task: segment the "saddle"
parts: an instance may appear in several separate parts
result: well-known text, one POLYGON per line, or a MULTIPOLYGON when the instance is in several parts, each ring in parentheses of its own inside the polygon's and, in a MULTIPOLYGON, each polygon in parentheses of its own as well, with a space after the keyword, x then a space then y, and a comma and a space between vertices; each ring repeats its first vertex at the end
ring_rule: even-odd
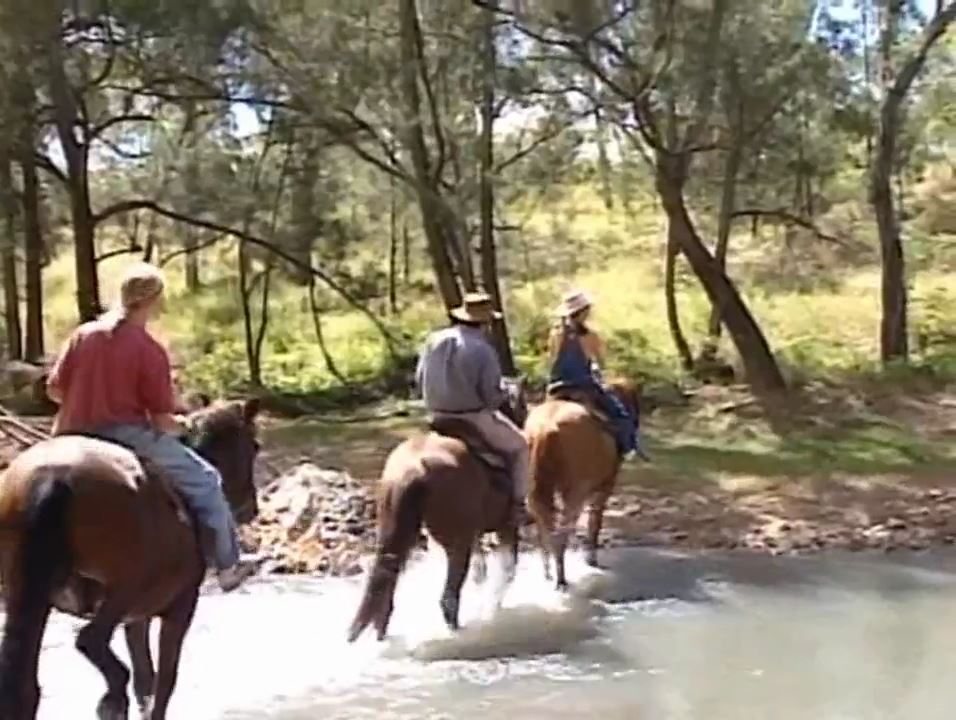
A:
POLYGON ((436 434, 462 442, 472 456, 484 465, 487 470, 493 486, 498 490, 507 494, 511 493, 511 484, 508 463, 497 451, 490 447, 470 423, 462 419, 444 416, 432 419, 429 423, 429 429, 436 434))
POLYGON ((575 403, 582 406, 602 427, 606 432, 616 439, 617 435, 614 419, 598 407, 594 401, 593 395, 589 390, 575 387, 567 387, 558 386, 548 389, 547 394, 549 398, 575 403))

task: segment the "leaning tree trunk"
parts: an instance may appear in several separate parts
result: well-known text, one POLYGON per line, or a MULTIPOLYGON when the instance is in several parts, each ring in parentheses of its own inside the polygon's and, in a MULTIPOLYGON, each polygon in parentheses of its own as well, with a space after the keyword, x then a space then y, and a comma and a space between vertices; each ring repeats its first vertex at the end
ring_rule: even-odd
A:
POLYGON ((33 146, 32 142, 22 149, 20 164, 23 180, 22 208, 25 254, 26 326, 26 360, 33 362, 40 362, 45 354, 44 337, 42 275, 44 247, 40 218, 40 209, 41 195, 37 169, 34 158, 33 146))
MULTIPOLYGON (((482 127, 480 141, 480 194, 481 270, 484 287, 491 296, 496 308, 503 311, 503 304, 499 281, 496 244, 494 234, 494 201, 493 172, 494 150, 493 128, 495 113, 495 72, 496 64, 495 29, 497 0, 490 0, 484 12, 483 86, 481 108, 482 127)), ((493 338, 504 373, 512 376, 517 373, 505 319, 501 318, 493 324, 493 338)))
MULTIPOLYGON (((726 261, 736 202, 737 179, 741 160, 741 144, 735 136, 728 151, 725 163, 721 202, 718 221, 717 238, 715 249, 715 259, 721 269, 726 273, 726 261)), ((721 320, 719 311, 716 306, 712 308, 708 330, 708 348, 714 353, 719 343, 721 327, 721 320)))
POLYGON ((686 210, 683 193, 686 165, 686 158, 660 152, 656 165, 656 186, 676 241, 707 294, 712 305, 719 308, 723 322, 731 336, 743 363, 748 381, 756 393, 767 393, 785 390, 786 384, 764 335, 735 287, 703 243, 686 210))

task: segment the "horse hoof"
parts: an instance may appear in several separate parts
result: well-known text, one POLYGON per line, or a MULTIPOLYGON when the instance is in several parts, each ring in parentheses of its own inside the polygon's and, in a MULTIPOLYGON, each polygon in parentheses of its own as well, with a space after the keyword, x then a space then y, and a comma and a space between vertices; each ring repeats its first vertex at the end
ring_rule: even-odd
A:
POLYGON ((603 568, 598 559, 597 553, 590 553, 585 557, 586 563, 589 567, 597 569, 603 568))
POLYGON ((563 592, 567 592, 569 589, 569 584, 566 579, 559 579, 556 583, 556 590, 563 592))
POLYGON ((141 698, 138 698, 137 703, 141 718, 145 720, 151 720, 152 716, 153 700, 153 696, 145 696, 141 698))
POLYGON ((458 631, 460 628, 457 616, 458 616, 458 607, 457 603, 443 599, 441 602, 441 608, 446 624, 451 631, 458 631))
POLYGON ((128 720, 128 702, 125 698, 105 697, 97 704, 97 716, 98 720, 128 720))

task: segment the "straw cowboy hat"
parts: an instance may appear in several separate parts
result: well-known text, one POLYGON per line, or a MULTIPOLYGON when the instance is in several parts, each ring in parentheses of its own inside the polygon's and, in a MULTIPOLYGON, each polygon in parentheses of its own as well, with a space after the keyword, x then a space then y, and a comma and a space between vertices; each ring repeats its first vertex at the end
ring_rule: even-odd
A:
POLYGON ((561 304, 556 308, 555 313, 557 316, 566 318, 571 317, 584 310, 591 307, 593 303, 591 297, 583 291, 575 290, 567 293, 563 296, 561 304))
POLYGON ((452 317, 463 322, 474 323, 487 323, 502 317, 501 313, 495 311, 491 298, 488 294, 479 292, 465 294, 462 305, 449 311, 452 317))

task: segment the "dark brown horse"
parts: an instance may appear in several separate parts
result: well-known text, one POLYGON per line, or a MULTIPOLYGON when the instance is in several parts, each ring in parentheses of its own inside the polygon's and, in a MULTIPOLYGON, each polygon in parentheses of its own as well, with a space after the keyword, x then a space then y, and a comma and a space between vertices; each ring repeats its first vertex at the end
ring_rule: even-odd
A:
MULTIPOLYGON (((394 595, 399 576, 424 524, 430 535, 446 552, 447 574, 440 605, 446 624, 453 630, 458 629, 460 594, 474 550, 485 533, 494 531, 507 562, 506 580, 510 582, 516 568, 519 534, 515 523, 510 483, 501 463, 482 451, 466 428, 442 426, 428 434, 408 439, 393 450, 386 461, 378 487, 378 547, 362 601, 348 633, 349 642, 355 641, 369 624, 374 624, 379 641, 384 639, 392 612, 394 595), (458 437, 468 437, 467 443, 458 437)), ((521 428, 527 415, 523 382, 508 380, 506 384, 508 399, 502 411, 521 428)))
MULTIPOLYGON (((568 541, 586 504, 589 508, 587 563, 597 567, 597 547, 606 505, 615 488, 621 462, 614 437, 604 422, 596 417, 586 402, 548 397, 546 401, 532 410, 527 420, 525 431, 530 446, 531 462, 529 489, 529 510, 537 525, 546 576, 551 579, 550 554, 555 556, 558 588, 566 588, 565 555, 568 541), (560 513, 555 500, 560 498, 560 513)), ((627 382, 613 382, 608 386, 633 414, 638 418, 640 387, 627 382)))
MULTIPOLYGON (((165 480, 125 448, 89 436, 65 435, 40 442, 17 457, 0 478, 0 578, 7 609, 0 654, 0 718, 7 720, 34 720, 39 700, 37 670, 42 638, 52 607, 91 620, 77 635, 76 647, 102 672, 108 687, 96 710, 100 719, 123 720, 128 717, 127 685, 131 674, 108 647, 116 626, 123 623, 133 665, 134 690, 145 719, 163 720, 176 681, 182 643, 193 617, 206 565, 197 528, 165 480), (153 667, 148 638, 149 622, 156 617, 161 619, 157 673, 153 667)), ((252 400, 204 409, 193 416, 197 451, 221 471, 227 496, 238 522, 248 522, 258 513, 252 469, 258 448, 255 423, 259 403, 252 400)))

